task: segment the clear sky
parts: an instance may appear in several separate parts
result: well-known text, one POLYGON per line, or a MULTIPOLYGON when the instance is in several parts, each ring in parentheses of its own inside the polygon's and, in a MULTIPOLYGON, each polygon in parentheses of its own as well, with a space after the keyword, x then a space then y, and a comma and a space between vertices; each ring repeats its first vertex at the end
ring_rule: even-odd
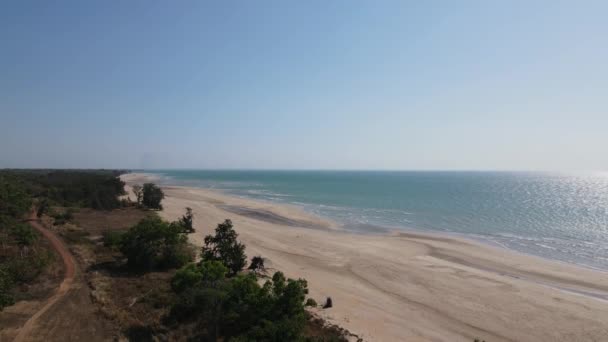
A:
POLYGON ((0 1, 0 167, 359 169, 431 169, 608 170, 608 1, 261 1, 0 1))

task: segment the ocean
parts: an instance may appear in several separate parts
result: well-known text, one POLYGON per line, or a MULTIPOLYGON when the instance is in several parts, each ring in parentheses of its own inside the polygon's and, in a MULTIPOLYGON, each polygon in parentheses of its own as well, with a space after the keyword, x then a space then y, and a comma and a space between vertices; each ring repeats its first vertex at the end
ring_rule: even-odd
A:
POLYGON ((297 205, 314 214, 334 220, 346 229, 362 233, 380 233, 395 229, 450 233, 534 255, 593 268, 608 270, 608 173, 581 173, 577 174, 516 172, 356 171, 263 171, 209 170, 144 170, 159 175, 164 185, 187 185, 220 190, 228 194, 262 200, 297 205))

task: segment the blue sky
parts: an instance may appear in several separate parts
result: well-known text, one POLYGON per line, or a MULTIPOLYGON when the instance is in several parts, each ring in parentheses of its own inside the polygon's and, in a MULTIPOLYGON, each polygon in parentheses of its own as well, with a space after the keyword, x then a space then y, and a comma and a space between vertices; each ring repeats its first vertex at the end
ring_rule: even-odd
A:
POLYGON ((608 170, 608 2, 560 1, 167 1, 1 1, 0 8, 0 167, 249 168, 294 169, 431 169, 608 170))

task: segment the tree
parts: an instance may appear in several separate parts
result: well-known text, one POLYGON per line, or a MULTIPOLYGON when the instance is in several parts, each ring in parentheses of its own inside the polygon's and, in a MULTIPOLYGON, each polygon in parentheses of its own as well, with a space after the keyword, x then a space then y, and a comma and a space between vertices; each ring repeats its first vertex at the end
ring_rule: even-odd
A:
POLYGON ((12 229, 11 233, 14 237, 20 249, 21 255, 22 257, 28 254, 29 248, 38 238, 38 236, 36 233, 29 225, 20 223, 15 225, 12 229))
POLYGON ((187 236, 174 225, 162 220, 158 217, 149 217, 143 219, 136 225, 131 228, 124 234, 120 240, 120 250, 127 258, 127 263, 130 268, 141 270, 151 270, 156 268, 179 267, 193 260, 192 253, 187 243, 187 236))
POLYGON ((11 293, 11 289, 13 285, 13 280, 10 273, 5 268, 0 268, 0 312, 5 307, 14 304, 14 299, 11 293))
POLYGON ((21 181, 15 177, 0 175, 0 216, 6 216, 14 218, 21 218, 30 209, 32 202, 30 197, 27 193, 25 188, 21 181))
POLYGON ((164 198, 164 193, 161 188, 156 185, 152 183, 146 183, 143 185, 142 196, 142 204, 148 208, 162 210, 161 202, 164 198))
POLYGON ((136 184, 132 186, 132 191, 136 197, 136 201, 137 205, 141 205, 142 203, 142 195, 143 197, 142 186, 140 185, 136 184))
POLYGON ((175 293, 180 293, 190 288, 203 285, 214 287, 215 283, 224 280, 228 270, 220 261, 204 261, 197 264, 188 264, 177 271, 171 282, 171 287, 175 293))
POLYGON ((219 224, 215 230, 215 235, 207 235, 204 239, 204 244, 201 255, 203 260, 216 261, 222 262, 229 270, 229 275, 234 276, 246 265, 245 245, 237 241, 238 235, 233 228, 231 220, 227 219, 224 222, 219 224))
MULTIPOLYGON (((9 182, 12 187, 18 186, 23 191, 8 191, 11 196, 20 196, 24 191, 36 198, 47 198, 51 203, 67 207, 88 207, 107 210, 117 208, 121 205, 118 195, 124 195, 124 182, 117 176, 121 172, 104 170, 81 170, 77 171, 65 170, 0 170, 0 201, 2 202, 4 183, 9 182)), ((20 207, 22 202, 13 199, 7 202, 20 207)), ((0 216, 3 211, 3 205, 0 203, 0 216)), ((26 206, 26 211, 30 209, 31 203, 26 206)))
POLYGON ((44 198, 40 200, 39 200, 37 208, 37 217, 39 218, 44 214, 48 212, 49 208, 49 204, 48 199, 44 198))
POLYGON ((191 208, 190 207, 186 207, 186 213, 177 221, 178 225, 182 228, 184 233, 190 234, 195 232, 195 230, 193 226, 193 213, 191 208))

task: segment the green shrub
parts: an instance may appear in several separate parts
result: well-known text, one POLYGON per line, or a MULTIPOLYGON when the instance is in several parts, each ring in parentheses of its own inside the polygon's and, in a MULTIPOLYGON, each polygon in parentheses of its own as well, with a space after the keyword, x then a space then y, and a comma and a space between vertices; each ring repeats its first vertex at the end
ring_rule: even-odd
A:
POLYGON ((143 219, 136 225, 128 230, 122 237, 120 244, 120 250, 127 258, 127 263, 129 268, 141 270, 151 270, 157 268, 164 268, 179 267, 193 260, 194 255, 187 243, 187 235, 182 232, 176 225, 164 221, 157 217, 149 217, 143 219))
POLYGON ((116 231, 104 231, 102 235, 103 235, 103 243, 105 247, 116 249, 120 248, 121 245, 124 232, 116 231))
POLYGON ((248 269, 254 271, 254 272, 265 271, 264 258, 263 258, 260 256, 254 256, 252 258, 249 266, 248 269))
POLYGON ((308 298, 305 303, 305 306, 312 307, 317 307, 318 305, 316 301, 312 298, 308 298))
POLYGON ((171 287, 175 293, 181 293, 187 289, 202 285, 210 286, 215 283, 224 279, 228 270, 221 262, 215 261, 204 261, 198 264, 190 264, 185 266, 176 272, 175 276, 171 279, 171 287))
POLYGON ((171 317, 180 320, 198 321, 200 327, 206 327, 198 337, 202 339, 241 341, 292 341, 300 339, 306 320, 304 308, 304 299, 308 292, 306 280, 285 279, 282 273, 278 272, 261 287, 254 274, 241 274, 228 279, 224 275, 227 270, 217 261, 205 261, 198 265, 188 265, 177 272, 172 281, 172 287, 179 296, 171 311, 171 317))

